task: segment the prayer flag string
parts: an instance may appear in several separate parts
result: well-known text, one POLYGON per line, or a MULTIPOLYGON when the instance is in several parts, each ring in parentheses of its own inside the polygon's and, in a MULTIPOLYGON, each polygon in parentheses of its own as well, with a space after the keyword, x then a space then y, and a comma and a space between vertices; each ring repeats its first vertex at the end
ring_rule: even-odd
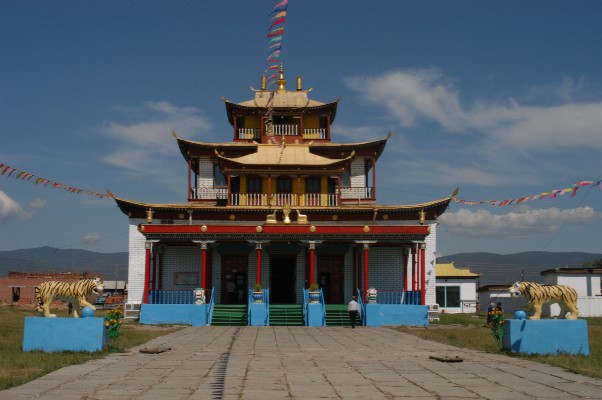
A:
POLYGON ((114 198, 115 196, 107 190, 107 194, 103 194, 79 188, 74 187, 51 181, 45 178, 39 177, 30 173, 16 169, 0 162, 0 175, 8 177, 12 177, 18 180, 31 182, 36 185, 40 185, 55 188, 62 189, 72 193, 89 195, 94 197, 103 198, 114 198))
POLYGON ((591 186, 593 187, 598 186, 601 191, 602 189, 602 180, 594 181, 587 180, 578 182, 567 188, 561 189, 556 189, 538 194, 502 200, 475 200, 459 199, 454 196, 451 198, 457 203, 467 205, 476 206, 486 204, 496 206, 503 206, 518 205, 526 202, 548 198, 553 199, 566 194, 571 194, 571 197, 574 197, 580 187, 591 186))
POLYGON ((270 14, 271 15, 270 26, 267 33, 268 51, 265 63, 266 68, 264 72, 266 79, 266 89, 271 91, 267 104, 267 109, 265 117, 266 130, 267 136, 270 136, 270 141, 273 142, 273 113, 275 89, 278 74, 278 70, 281 65, 281 55, 282 43, 287 13, 288 4, 288 0, 281 0, 274 8, 270 14))

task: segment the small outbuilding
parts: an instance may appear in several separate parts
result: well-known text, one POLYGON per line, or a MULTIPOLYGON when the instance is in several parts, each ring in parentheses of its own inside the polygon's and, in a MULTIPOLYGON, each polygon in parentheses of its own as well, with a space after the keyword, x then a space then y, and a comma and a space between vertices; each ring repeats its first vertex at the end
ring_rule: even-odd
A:
POLYGON ((454 262, 442 264, 436 263, 436 299, 440 312, 453 313, 474 313, 478 311, 478 302, 476 293, 477 281, 480 275, 472 272, 467 269, 456 268, 454 262))

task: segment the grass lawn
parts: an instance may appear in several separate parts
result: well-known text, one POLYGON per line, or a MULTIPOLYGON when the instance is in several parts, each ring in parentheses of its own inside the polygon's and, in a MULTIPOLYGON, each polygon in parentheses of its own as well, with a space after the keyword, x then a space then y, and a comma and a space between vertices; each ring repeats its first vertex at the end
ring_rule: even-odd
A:
MULTIPOLYGON (((127 323, 121 326, 121 335, 114 339, 109 339, 110 350, 92 353, 88 352, 68 352, 46 353, 40 351, 22 352, 24 324, 25 317, 42 315, 31 308, 7 306, 0 308, 0 390, 23 384, 53 371, 69 365, 80 364, 93 359, 103 358, 111 352, 123 352, 130 348, 144 343, 156 337, 181 329, 180 327, 162 327, 146 326, 135 323, 127 323)), ((56 313, 58 317, 67 317, 67 311, 53 308, 51 312, 56 313)), ((95 317, 104 317, 105 313, 103 310, 96 310, 95 317)))
POLYGON ((511 357, 517 357, 561 367, 576 373, 597 378, 602 378, 602 318, 585 318, 588 322, 588 331, 590 351, 590 356, 562 354, 558 355, 528 355, 502 351, 493 336, 491 329, 485 326, 485 315, 476 316, 472 314, 440 314, 441 321, 432 323, 427 327, 395 327, 394 329, 412 334, 419 337, 464 348, 479 350, 492 353, 506 354, 511 357))

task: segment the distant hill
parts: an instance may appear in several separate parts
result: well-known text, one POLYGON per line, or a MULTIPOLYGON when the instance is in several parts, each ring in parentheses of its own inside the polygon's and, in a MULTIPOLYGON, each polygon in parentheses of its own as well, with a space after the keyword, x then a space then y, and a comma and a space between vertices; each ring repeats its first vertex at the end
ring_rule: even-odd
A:
POLYGON ((543 282, 540 271, 561 267, 582 267, 585 262, 592 262, 602 258, 602 254, 575 252, 553 252, 532 251, 505 255, 484 252, 468 253, 461 253, 437 258, 437 263, 448 263, 453 261, 456 267, 469 269, 473 272, 482 274, 478 286, 483 286, 493 284, 508 284, 520 280, 523 273, 525 281, 543 282))
POLYGON ((9 251, 0 251, 0 276, 7 276, 8 271, 25 272, 49 272, 89 272, 102 274, 105 280, 114 279, 118 270, 118 280, 127 280, 128 252, 110 253, 103 253, 74 249, 59 249, 51 247, 40 247, 38 248, 24 249, 9 251))

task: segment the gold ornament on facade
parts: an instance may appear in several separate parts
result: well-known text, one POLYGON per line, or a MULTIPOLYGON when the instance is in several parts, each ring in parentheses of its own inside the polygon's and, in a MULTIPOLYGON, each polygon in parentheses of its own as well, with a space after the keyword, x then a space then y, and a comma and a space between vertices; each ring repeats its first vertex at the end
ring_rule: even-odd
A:
POLYGON ((146 219, 147 223, 151 224, 153 221, 153 210, 149 208, 147 211, 147 214, 146 219))
POLYGON ((370 227, 368 226, 364 226, 363 228, 363 232, 368 233, 370 232, 370 227))
POLYGON ((202 233, 203 232, 207 232, 208 228, 206 225, 202 225, 200 229, 202 233))
POLYGON ((289 215, 291 211, 291 209, 290 205, 286 204, 285 206, 284 204, 283 211, 282 209, 284 215, 283 220, 284 224, 290 224, 291 222, 289 215))
POLYGON ((138 231, 140 232, 144 232, 144 226, 141 224, 139 224, 138 227, 138 231))
POLYGON ((295 210, 297 214, 297 224, 308 224, 308 222, 307 215, 301 214, 299 210, 295 210))
POLYGON ((310 225, 309 231, 312 233, 316 232, 316 227, 312 225, 311 227, 310 225))
POLYGON ((256 226, 256 231, 257 233, 261 233, 263 231, 263 227, 261 226, 256 226))
POLYGON ((389 217, 388 214, 384 214, 382 217, 383 220, 388 220, 389 217))
POLYGON ((422 226, 425 223, 426 213, 424 210, 425 209, 421 209, 418 214, 419 214, 419 222, 422 226))
POLYGON ((179 219, 184 219, 185 217, 186 216, 182 213, 181 212, 178 216, 179 219))
POLYGON ((266 216, 266 220, 265 223, 268 224, 275 224, 277 223, 276 216, 277 210, 274 209, 273 213, 266 216))
POLYGON ((232 221, 236 219, 236 216, 234 214, 230 214, 229 217, 230 221, 231 219, 232 221))
POLYGON ((338 219, 338 215, 334 214, 331 216, 331 218, 333 221, 337 221, 338 219))

